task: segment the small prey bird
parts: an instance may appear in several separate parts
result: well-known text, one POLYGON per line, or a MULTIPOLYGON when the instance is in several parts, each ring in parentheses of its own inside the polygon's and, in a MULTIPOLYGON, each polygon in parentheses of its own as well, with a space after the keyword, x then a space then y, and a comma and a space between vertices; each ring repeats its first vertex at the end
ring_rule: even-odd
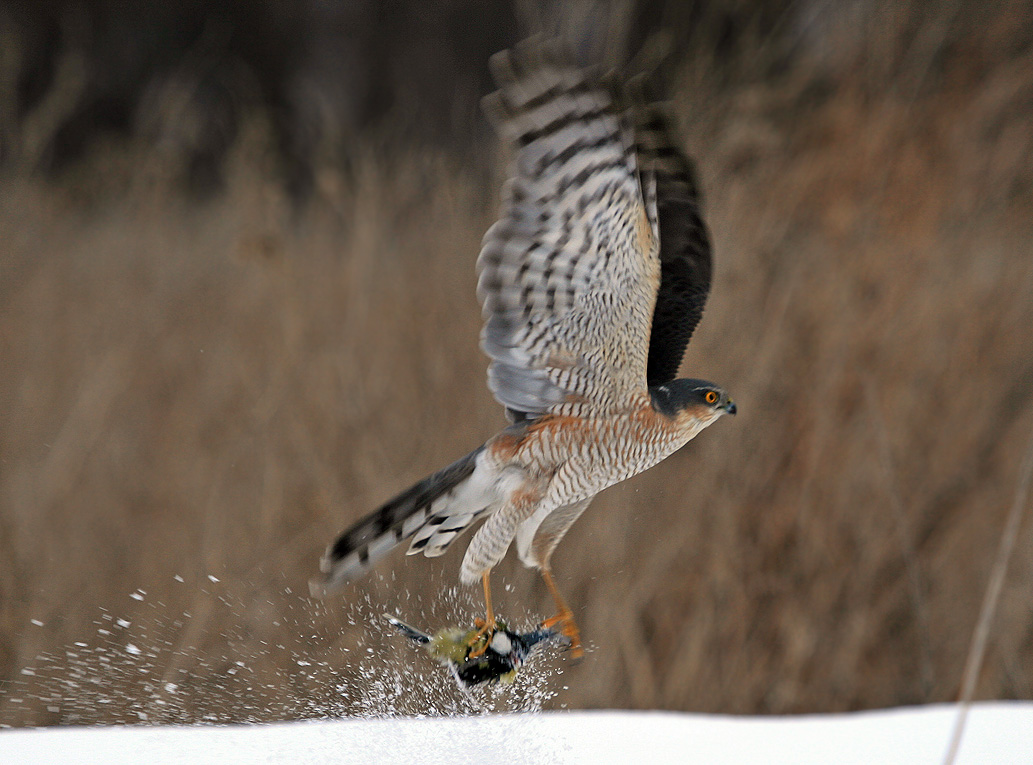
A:
POLYGON ((556 603, 557 614, 542 624, 568 636, 574 657, 582 655, 579 630, 551 575, 550 560, 557 545, 598 492, 656 465, 736 406, 722 387, 699 379, 676 379, 684 351, 702 313, 711 282, 711 254, 692 165, 678 144, 667 109, 645 98, 634 82, 619 90, 594 69, 575 66, 556 41, 530 40, 490 61, 499 90, 485 99, 486 110, 513 153, 512 173, 504 188, 501 217, 486 233, 477 263, 484 324, 480 344, 490 359, 487 383, 512 423, 472 452, 405 491, 342 533, 326 552, 311 590, 319 596, 361 575, 399 543, 409 540, 408 554, 441 555, 464 531, 483 521, 466 550, 459 575, 463 583, 483 582, 487 616, 470 645, 495 629, 489 576, 515 540, 521 562, 539 570, 556 603))
POLYGON ((443 629, 432 635, 421 631, 390 615, 384 614, 390 624, 415 643, 424 647, 428 654, 447 667, 462 686, 470 687, 484 683, 511 683, 530 654, 545 643, 566 640, 561 634, 550 628, 540 627, 522 634, 511 630, 500 620, 488 632, 475 627, 471 631, 459 628, 443 629))

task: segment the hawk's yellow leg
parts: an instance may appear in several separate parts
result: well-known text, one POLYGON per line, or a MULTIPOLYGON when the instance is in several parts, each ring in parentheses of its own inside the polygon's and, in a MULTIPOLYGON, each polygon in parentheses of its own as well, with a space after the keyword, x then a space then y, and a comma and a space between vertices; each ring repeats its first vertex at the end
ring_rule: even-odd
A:
POLYGON ((548 568, 543 567, 540 570, 544 580, 551 593, 557 608, 557 614, 543 622, 543 627, 550 628, 561 623, 561 632, 571 641, 571 654, 574 659, 580 659, 583 655, 583 650, 580 639, 580 633, 571 610, 566 603, 555 584, 548 568))
MULTIPOLYGON (((488 633, 494 630, 496 625, 495 618, 493 611, 490 586, 490 569, 482 575, 483 586, 486 606, 486 617, 482 624, 478 624, 481 620, 476 620, 474 624, 478 626, 478 630, 469 640, 467 645, 473 645, 488 633)), ((485 639, 483 645, 468 654, 469 658, 475 658, 483 654, 490 643, 490 639, 485 639)))

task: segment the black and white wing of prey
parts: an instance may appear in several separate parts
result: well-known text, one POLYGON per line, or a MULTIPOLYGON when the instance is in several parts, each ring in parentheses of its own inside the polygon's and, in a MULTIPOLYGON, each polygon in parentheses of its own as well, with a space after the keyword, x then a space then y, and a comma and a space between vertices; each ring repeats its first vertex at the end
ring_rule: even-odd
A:
POLYGON ((700 197, 693 163, 678 146, 673 118, 668 105, 650 97, 648 79, 642 75, 628 84, 625 95, 633 121, 639 169, 642 173, 655 179, 660 243, 661 280, 654 311, 649 347, 647 380, 650 387, 674 380, 693 331, 700 320, 710 287, 712 270, 711 250, 708 232, 702 217, 700 197))
POLYGON ((641 175, 632 124, 594 69, 582 69, 570 63, 556 42, 533 40, 494 56, 490 64, 500 90, 485 99, 485 109, 513 153, 511 176, 504 189, 502 216, 486 233, 478 261, 478 292, 485 320, 481 345, 491 360, 488 374, 490 390, 516 421, 550 413, 578 415, 626 410, 647 393, 647 354, 661 272, 655 181, 641 175))

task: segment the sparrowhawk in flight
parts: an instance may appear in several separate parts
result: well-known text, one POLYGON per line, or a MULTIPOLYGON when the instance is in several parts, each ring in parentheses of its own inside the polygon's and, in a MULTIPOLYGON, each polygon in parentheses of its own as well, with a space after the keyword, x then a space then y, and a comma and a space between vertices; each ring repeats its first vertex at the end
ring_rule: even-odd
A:
POLYGON ((487 383, 512 423, 474 451, 408 489, 341 534, 325 553, 313 590, 318 595, 360 575, 399 543, 410 539, 408 553, 439 557, 466 529, 483 520, 467 548, 459 576, 463 583, 484 582, 488 628, 494 625, 488 576, 515 539, 521 562, 542 572, 559 612, 545 624, 558 626, 571 640, 575 655, 582 653, 577 627, 550 574, 550 558, 562 537, 600 491, 645 470, 672 454, 723 414, 735 414, 736 406, 720 386, 697 379, 675 379, 683 354, 702 313, 711 280, 711 254, 692 165, 678 145, 668 109, 643 97, 641 88, 615 88, 594 69, 575 66, 558 42, 533 40, 496 55, 490 62, 499 90, 485 99, 486 112, 514 154, 510 176, 504 187, 501 217, 486 233, 478 260, 478 294, 483 310, 482 348, 490 358, 487 383))

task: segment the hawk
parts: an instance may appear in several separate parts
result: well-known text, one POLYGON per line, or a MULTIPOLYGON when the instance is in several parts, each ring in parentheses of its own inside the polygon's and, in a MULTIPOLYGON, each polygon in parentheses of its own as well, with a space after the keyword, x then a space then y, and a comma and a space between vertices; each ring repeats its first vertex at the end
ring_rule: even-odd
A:
POLYGON ((540 571, 556 603, 557 615, 545 622, 569 636, 575 657, 582 653, 577 623, 549 573, 551 556, 566 532, 600 491, 645 470, 672 454, 722 415, 736 413, 736 406, 722 387, 699 379, 676 379, 682 356, 702 313, 711 282, 711 254, 692 164, 677 145, 668 111, 628 88, 617 90, 594 69, 575 66, 555 41, 526 41, 490 60, 499 90, 485 99, 485 110, 513 154, 511 176, 504 186, 501 218, 486 232, 477 265, 484 322, 480 345, 490 358, 487 383, 512 423, 474 451, 408 489, 342 533, 326 551, 312 592, 322 594, 360 575, 402 541, 411 540, 407 553, 438 557, 467 529, 483 520, 467 548, 459 573, 462 583, 483 582, 486 605, 485 631, 494 627, 489 576, 515 539, 521 562, 540 571))

